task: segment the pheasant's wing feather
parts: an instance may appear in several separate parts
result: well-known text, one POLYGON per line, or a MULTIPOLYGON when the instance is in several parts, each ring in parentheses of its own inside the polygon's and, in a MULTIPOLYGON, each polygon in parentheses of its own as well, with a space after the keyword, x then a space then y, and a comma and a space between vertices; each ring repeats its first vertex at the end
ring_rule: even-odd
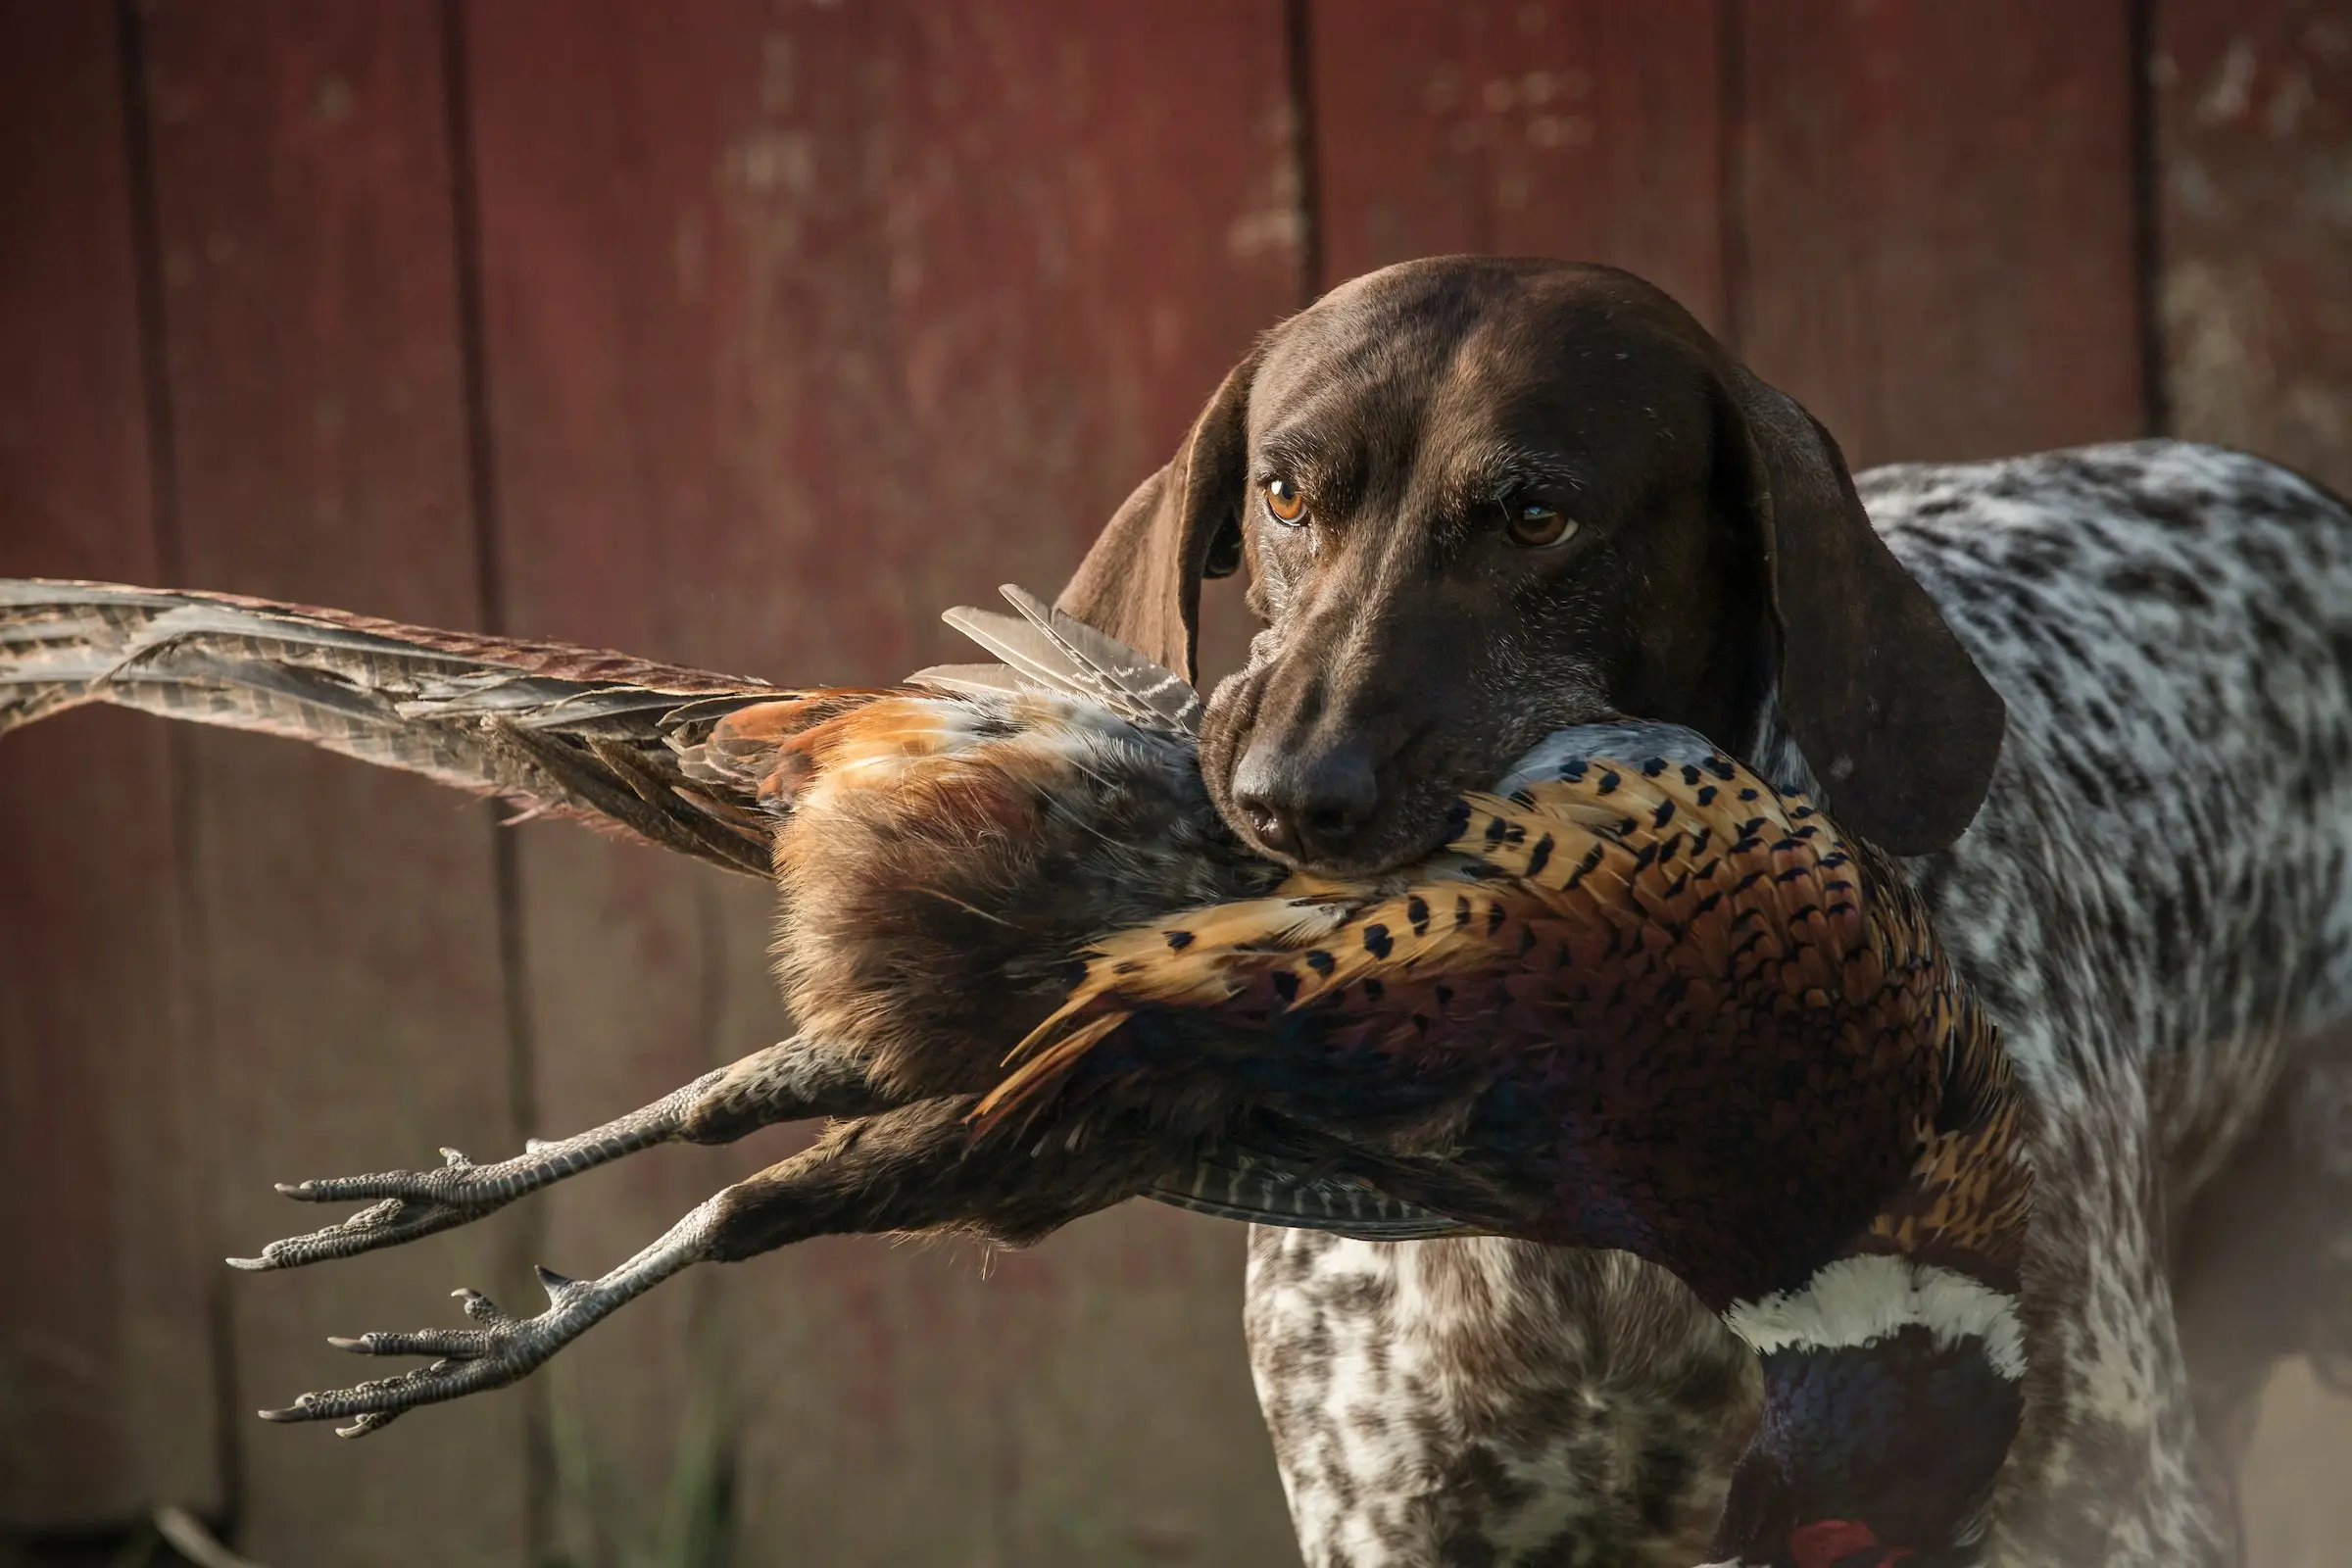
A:
MULTIPOLYGON (((1092 702, 1142 727, 1185 736, 1197 735, 1202 707, 1190 683, 1131 648, 1057 610, 1011 584, 1001 589, 1020 615, 957 606, 945 613, 942 619, 1004 660, 1011 671, 1045 690, 1092 702)), ((971 679, 968 669, 952 667, 923 673, 929 683, 971 679)))
POLYGON ((923 667, 907 677, 909 684, 970 697, 990 698, 1033 692, 1038 689, 1035 683, 1025 680, 1011 666, 995 663, 949 663, 923 667))
POLYGON ((1392 1198, 1368 1182, 1345 1173, 1313 1172, 1237 1146, 1223 1145, 1204 1150, 1183 1175, 1153 1186, 1149 1196, 1165 1204, 1224 1219, 1285 1228, 1316 1230, 1367 1241, 1400 1241, 1480 1234, 1446 1216, 1392 1198))
POLYGON ((740 791, 687 772, 679 754, 727 713, 789 694, 754 680, 655 662, 606 651, 410 626, 340 612, 212 593, 162 591, 94 582, 0 580, 0 733, 79 705, 105 703, 183 719, 284 736, 670 849, 756 875, 767 874, 767 834, 740 791))
POLYGON ((1066 657, 1118 696, 1114 709, 1130 721, 1174 733, 1197 735, 1203 711, 1200 696, 1190 682, 1145 655, 1013 584, 1004 584, 999 591, 1031 624, 1047 635, 1066 657))
POLYGON ((943 612, 942 620, 1001 659, 1008 668, 1035 688, 1091 701, 1102 701, 1099 688, 1085 678, 1084 672, 1071 665, 1058 648, 1032 624, 1015 616, 960 605, 943 612))

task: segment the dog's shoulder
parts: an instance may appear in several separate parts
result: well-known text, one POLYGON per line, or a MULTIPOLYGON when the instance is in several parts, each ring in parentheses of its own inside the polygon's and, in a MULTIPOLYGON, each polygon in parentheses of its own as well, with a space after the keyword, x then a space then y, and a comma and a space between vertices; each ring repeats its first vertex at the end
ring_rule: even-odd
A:
POLYGON ((2176 440, 2141 440, 1980 463, 1893 465, 1857 474, 1857 488, 1887 543, 1933 597, 2009 707, 2002 761, 1979 820, 1953 850, 1923 864, 1941 929, 2011 1032, 2075 1025, 2072 991, 2095 990, 2109 1029, 2165 1034, 2126 1045, 2131 1052, 2200 1045, 2172 1033, 2250 1027, 2294 1000, 2332 1008, 2348 963, 2322 951, 2346 940, 2345 841, 2352 833, 2352 507, 2292 470, 2241 452, 2176 440))
POLYGON ((2074 777, 2072 819, 2145 820, 2138 797, 2169 786, 2311 782, 2343 769, 2352 714, 2352 506, 2291 470, 2248 454, 2179 440, 2141 440, 1978 463, 1887 466, 1858 474, 1856 486, 1887 544, 1935 600, 2009 707, 2011 763, 1995 791, 2024 782, 2019 769, 2063 773, 2092 766, 2121 769, 2115 778, 2074 777))

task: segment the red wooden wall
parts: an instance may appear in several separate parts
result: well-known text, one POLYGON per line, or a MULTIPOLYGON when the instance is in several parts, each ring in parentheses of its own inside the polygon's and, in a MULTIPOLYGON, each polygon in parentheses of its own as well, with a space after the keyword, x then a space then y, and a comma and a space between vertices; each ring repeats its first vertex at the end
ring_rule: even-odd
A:
MULTIPOLYGON (((1552 253, 1625 264, 1663 283, 1834 427, 1857 462, 1999 453, 2166 428, 2237 442, 2352 484, 2352 0, 1594 0, 1442 5, 1432 0, 0 0, 0 572, 164 580, 573 639, 798 680, 881 679, 953 653, 934 613, 1008 578, 1051 589, 1256 331, 1332 280, 1406 256, 1464 249, 1552 253)), ((618 1316, 517 1391, 413 1417, 361 1446, 253 1423, 251 1408, 353 1373, 323 1335, 442 1320, 458 1283, 528 1299, 527 1263, 600 1270, 781 1145, 656 1152, 416 1248, 289 1276, 228 1276, 217 1261, 304 1223, 272 1180, 413 1164, 446 1142, 485 1155, 603 1118, 776 1036, 759 891, 555 827, 497 830, 484 808, 293 746, 76 713, 0 750, 0 1534, 42 1562, 108 1546, 158 1502, 185 1502, 266 1564, 1282 1562, 1289 1535, 1239 1348, 1240 1233, 1137 1204, 1008 1259, 841 1243, 679 1280, 618 1316)), ((1228 593, 1209 612, 1229 658, 1238 620, 1228 593)))

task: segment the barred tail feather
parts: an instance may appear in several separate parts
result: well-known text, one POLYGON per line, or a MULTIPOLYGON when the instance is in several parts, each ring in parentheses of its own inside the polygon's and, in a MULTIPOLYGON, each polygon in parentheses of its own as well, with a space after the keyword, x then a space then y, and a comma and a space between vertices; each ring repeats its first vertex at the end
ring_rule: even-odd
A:
POLYGON ((196 722, 278 735, 441 782, 761 876, 768 874, 767 836, 744 802, 685 773, 678 756, 726 711, 787 694, 759 682, 633 659, 616 653, 410 626, 332 611, 218 594, 151 590, 108 583, 0 579, 0 732, 96 702, 196 722))

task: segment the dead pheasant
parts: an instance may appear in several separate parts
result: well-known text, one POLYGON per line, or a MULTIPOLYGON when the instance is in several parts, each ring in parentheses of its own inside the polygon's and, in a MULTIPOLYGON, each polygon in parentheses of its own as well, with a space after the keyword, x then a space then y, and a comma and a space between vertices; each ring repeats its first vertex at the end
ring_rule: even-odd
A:
POLYGON ((1194 765, 1195 693, 1136 654, 1008 589, 1023 616, 953 614, 1007 664, 936 669, 888 691, 793 690, 558 646, 467 637, 245 600, 80 584, 0 583, 0 729, 94 700, 295 736, 774 878, 783 905, 780 982, 801 1033, 614 1122, 504 1162, 302 1183, 289 1196, 372 1206, 241 1265, 281 1268, 360 1252, 461 1224, 566 1175, 663 1140, 723 1141, 777 1119, 839 1116, 811 1149, 711 1198, 636 1257, 592 1282, 546 1275, 549 1308, 525 1320, 463 1292, 474 1327, 336 1341, 361 1353, 432 1355, 429 1367, 268 1413, 371 1431, 407 1408, 514 1382, 621 1302, 695 1261, 744 1258, 821 1233, 952 1231, 1021 1246, 1085 1213, 1142 1195, 1234 1216, 1385 1238, 1479 1232, 1634 1251, 1675 1270, 1765 1356, 1769 1414, 1736 1480, 1720 1542, 1741 1561, 1813 1567, 1963 1561, 2019 1413, 2018 1252, 2028 1204, 2014 1096, 1994 1034, 1941 956, 1899 870, 1686 730, 1630 723, 1555 735, 1488 796, 1463 801, 1445 849, 1373 884, 1333 884, 1257 861, 1218 823, 1194 765))

